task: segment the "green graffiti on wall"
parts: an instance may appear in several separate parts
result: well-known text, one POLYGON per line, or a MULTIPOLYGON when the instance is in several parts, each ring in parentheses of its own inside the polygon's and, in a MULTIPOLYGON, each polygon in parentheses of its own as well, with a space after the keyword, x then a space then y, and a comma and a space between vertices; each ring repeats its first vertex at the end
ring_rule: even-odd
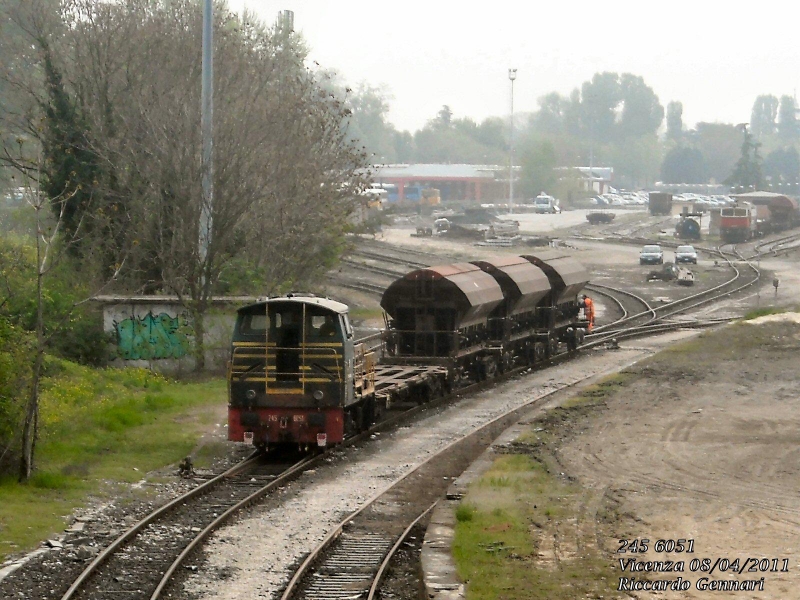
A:
POLYGON ((186 318, 182 315, 171 317, 165 313, 154 316, 151 312, 141 318, 133 316, 115 324, 118 354, 122 358, 126 360, 140 360, 178 358, 185 356, 190 351, 190 344, 191 328, 186 318))

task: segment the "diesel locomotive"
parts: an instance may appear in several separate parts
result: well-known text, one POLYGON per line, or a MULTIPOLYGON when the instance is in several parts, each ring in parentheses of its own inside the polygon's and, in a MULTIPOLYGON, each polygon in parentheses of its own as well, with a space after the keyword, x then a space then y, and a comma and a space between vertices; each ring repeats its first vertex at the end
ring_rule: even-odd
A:
POLYGON ((562 252, 521 256, 505 256, 415 270, 396 280, 384 292, 381 303, 387 318, 380 363, 377 354, 355 339, 346 305, 326 298, 296 294, 266 299, 238 310, 229 362, 229 440, 251 443, 261 448, 291 444, 306 447, 334 445, 370 425, 399 395, 416 397, 419 402, 469 382, 487 379, 518 366, 534 364, 565 350, 575 350, 583 341, 588 326, 579 295, 589 278, 584 268, 562 252))

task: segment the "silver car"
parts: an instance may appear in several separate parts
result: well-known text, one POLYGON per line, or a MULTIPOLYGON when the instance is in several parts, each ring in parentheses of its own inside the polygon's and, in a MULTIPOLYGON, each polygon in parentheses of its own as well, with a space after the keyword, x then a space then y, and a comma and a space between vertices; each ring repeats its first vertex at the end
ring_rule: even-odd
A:
POLYGON ((697 254, 693 246, 689 245, 682 246, 678 246, 675 251, 675 263, 688 263, 697 264, 697 254))
POLYGON ((658 245, 645 245, 640 252, 640 265, 649 264, 663 264, 663 253, 661 247, 658 245))

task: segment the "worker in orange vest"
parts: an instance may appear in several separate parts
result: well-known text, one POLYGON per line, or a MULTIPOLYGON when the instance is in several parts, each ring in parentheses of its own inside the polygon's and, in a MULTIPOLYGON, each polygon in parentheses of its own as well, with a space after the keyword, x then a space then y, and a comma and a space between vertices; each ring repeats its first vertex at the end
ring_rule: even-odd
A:
POLYGON ((594 324, 595 314, 593 302, 591 298, 584 295, 582 304, 583 304, 585 318, 588 322, 588 332, 592 332, 594 324))

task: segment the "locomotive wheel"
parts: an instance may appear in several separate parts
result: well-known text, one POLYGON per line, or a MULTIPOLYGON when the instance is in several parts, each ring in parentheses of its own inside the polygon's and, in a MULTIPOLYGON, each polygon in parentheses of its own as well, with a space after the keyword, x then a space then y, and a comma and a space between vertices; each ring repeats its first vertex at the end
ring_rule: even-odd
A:
POLYGON ((567 346, 569 351, 573 351, 577 349, 578 345, 578 341, 576 335, 574 334, 570 336, 569 336, 567 340, 567 346))
POLYGON ((541 342, 537 342, 535 345, 535 352, 536 362, 539 362, 544 359, 547 355, 547 348, 545 344, 541 342))
POLYGON ((498 373, 498 363, 495 358, 491 358, 484 363, 484 379, 490 379, 496 377, 498 373))
POLYGON ((361 413, 361 420, 362 430, 368 429, 375 421, 375 406, 374 399, 370 398, 364 402, 363 410, 360 407, 361 413))
POLYGON ((500 366, 500 372, 504 373, 509 370, 513 369, 515 361, 514 355, 510 352, 504 352, 502 360, 500 366))

